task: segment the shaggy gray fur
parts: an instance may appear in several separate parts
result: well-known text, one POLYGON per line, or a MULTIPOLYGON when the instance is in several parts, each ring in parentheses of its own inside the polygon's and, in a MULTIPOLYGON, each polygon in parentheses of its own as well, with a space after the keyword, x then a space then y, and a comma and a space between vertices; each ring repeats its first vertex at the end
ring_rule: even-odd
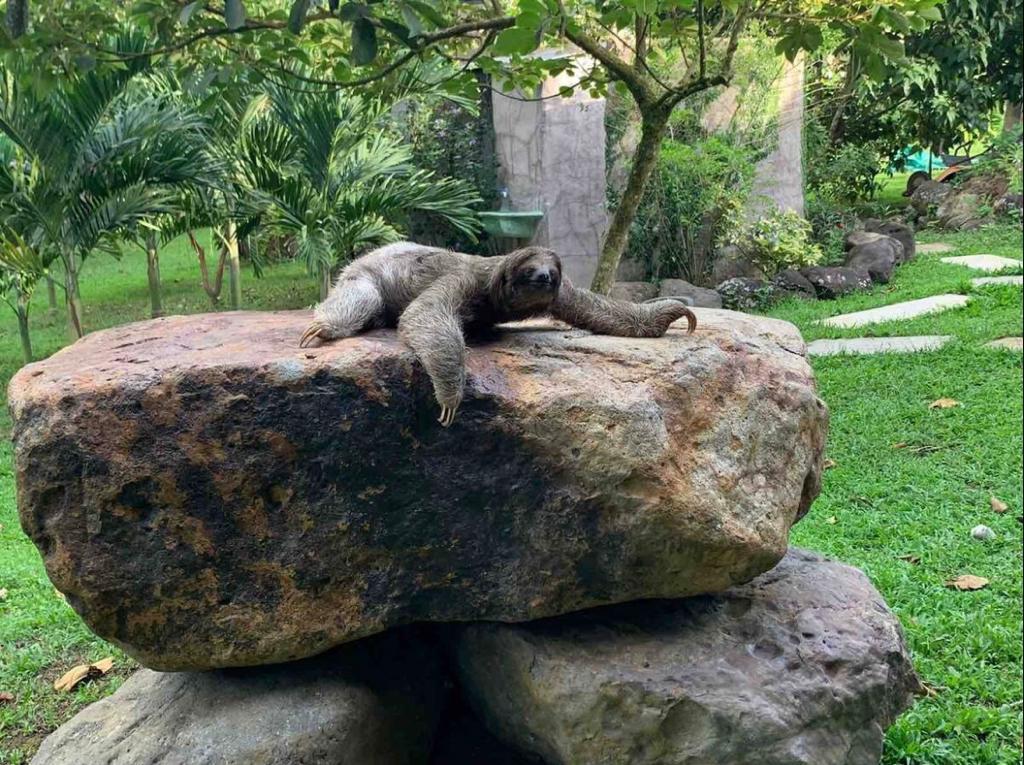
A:
POLYGON ((417 355, 431 379, 437 399, 442 408, 440 423, 450 425, 462 400, 465 383, 465 330, 484 329, 499 323, 547 315, 596 333, 632 337, 660 337, 677 318, 687 316, 690 333, 696 326, 695 316, 684 304, 671 300, 640 304, 614 300, 573 286, 563 275, 557 254, 542 247, 528 247, 500 257, 481 257, 432 248, 409 242, 399 242, 373 250, 344 268, 326 300, 316 307, 314 320, 299 342, 302 346, 316 338, 334 340, 377 327, 397 326, 400 337, 417 355))

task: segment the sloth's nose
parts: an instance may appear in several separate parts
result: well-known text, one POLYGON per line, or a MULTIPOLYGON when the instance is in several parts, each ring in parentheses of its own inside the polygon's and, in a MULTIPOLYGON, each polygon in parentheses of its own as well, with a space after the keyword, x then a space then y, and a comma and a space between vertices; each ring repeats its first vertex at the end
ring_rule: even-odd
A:
POLYGON ((551 284, 554 280, 554 276, 551 270, 546 268, 537 269, 533 277, 535 281, 544 284, 551 284))

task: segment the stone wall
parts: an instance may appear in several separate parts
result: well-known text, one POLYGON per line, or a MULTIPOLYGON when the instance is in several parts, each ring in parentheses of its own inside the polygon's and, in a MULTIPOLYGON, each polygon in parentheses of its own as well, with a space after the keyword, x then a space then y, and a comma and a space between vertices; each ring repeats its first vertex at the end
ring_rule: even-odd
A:
POLYGON ((559 254, 569 277, 577 284, 588 285, 593 277, 606 227, 604 101, 579 91, 566 100, 557 96, 560 87, 569 83, 567 75, 549 80, 534 93, 493 90, 493 113, 496 152, 499 165, 499 187, 507 187, 509 208, 518 211, 540 210, 545 214, 530 243, 552 248, 559 254))

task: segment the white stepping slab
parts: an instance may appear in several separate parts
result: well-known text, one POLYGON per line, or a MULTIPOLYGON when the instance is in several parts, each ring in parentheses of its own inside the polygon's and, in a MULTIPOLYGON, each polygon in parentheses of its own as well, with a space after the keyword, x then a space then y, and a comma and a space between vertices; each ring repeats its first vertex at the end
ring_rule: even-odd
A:
POLYGON ((1004 337, 985 344, 986 347, 1020 352, 1024 351, 1024 337, 1004 337))
POLYGON ((1023 265, 1022 261, 989 254, 980 254, 968 256, 946 257, 940 260, 945 263, 964 266, 972 269, 992 272, 1012 268, 1019 268, 1023 265))
POLYGON ((950 252, 955 249, 952 245, 942 242, 937 242, 933 243, 915 243, 916 245, 915 249, 918 254, 932 254, 950 252))
POLYGON ((837 316, 816 322, 827 326, 840 327, 855 327, 875 323, 897 320, 911 319, 916 317, 966 305, 969 300, 967 296, 955 294, 940 295, 837 316))
POLYGON ((980 277, 971 279, 972 286, 999 285, 1014 285, 1019 286, 1024 285, 1024 275, 1009 275, 1011 276, 988 277, 980 277))
POLYGON ((856 338, 848 339, 819 339, 808 344, 807 353, 814 356, 851 355, 861 355, 885 353, 909 353, 939 349, 953 338, 950 336, 906 336, 904 337, 856 338))

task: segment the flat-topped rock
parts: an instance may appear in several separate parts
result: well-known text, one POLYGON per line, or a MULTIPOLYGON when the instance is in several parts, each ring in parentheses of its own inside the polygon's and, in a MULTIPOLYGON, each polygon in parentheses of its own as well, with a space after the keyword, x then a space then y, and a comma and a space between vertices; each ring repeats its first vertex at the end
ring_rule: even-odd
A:
POLYGON ((909 353, 939 349, 952 339, 952 336, 905 336, 903 337, 855 338, 845 339, 819 339, 809 343, 807 349, 809 355, 818 356, 847 355, 866 355, 884 353, 909 353))
POLYGON ((853 327, 889 321, 910 319, 966 305, 969 300, 967 296, 955 294, 947 294, 898 303, 873 309, 860 311, 819 320, 819 324, 836 327, 853 327))
POLYGON ((917 242, 916 245, 916 251, 920 254, 936 254, 954 251, 955 247, 950 244, 942 242, 926 243, 917 242))
POLYGON ((51 580, 94 631, 155 669, 194 669, 267 663, 298 658, 398 625, 418 621, 525 620, 638 598, 683 596, 722 590, 768 569, 785 553, 789 528, 818 493, 827 419, 797 329, 782 321, 698 308, 699 328, 692 337, 676 327, 658 339, 611 338, 539 323, 507 329, 494 340, 469 346, 467 398, 453 427, 441 428, 429 380, 393 332, 383 330, 308 350, 295 347, 309 313, 232 313, 166 318, 94 333, 49 359, 23 368, 9 385, 20 522, 39 548, 51 580))
POLYGON ((521 625, 478 624, 467 627, 456 644, 457 664, 464 690, 479 715, 498 737, 555 765, 877 765, 881 758, 884 729, 910 704, 919 686, 898 621, 863 572, 800 550, 792 550, 778 567, 753 581, 716 596, 628 604, 521 625))
POLYGON ((940 258, 943 263, 963 266, 972 269, 993 272, 1022 267, 1023 261, 989 254, 979 254, 975 255, 950 257, 940 258))
POLYGON ((995 285, 1010 286, 1019 286, 1024 285, 1024 275, 1010 275, 1006 276, 986 277, 979 277, 971 279, 971 284, 976 287, 981 286, 995 285))
POLYGON ((989 342, 985 344, 986 347, 1004 350, 1016 351, 1019 352, 1024 350, 1024 338, 1020 337, 1004 337, 989 342))

